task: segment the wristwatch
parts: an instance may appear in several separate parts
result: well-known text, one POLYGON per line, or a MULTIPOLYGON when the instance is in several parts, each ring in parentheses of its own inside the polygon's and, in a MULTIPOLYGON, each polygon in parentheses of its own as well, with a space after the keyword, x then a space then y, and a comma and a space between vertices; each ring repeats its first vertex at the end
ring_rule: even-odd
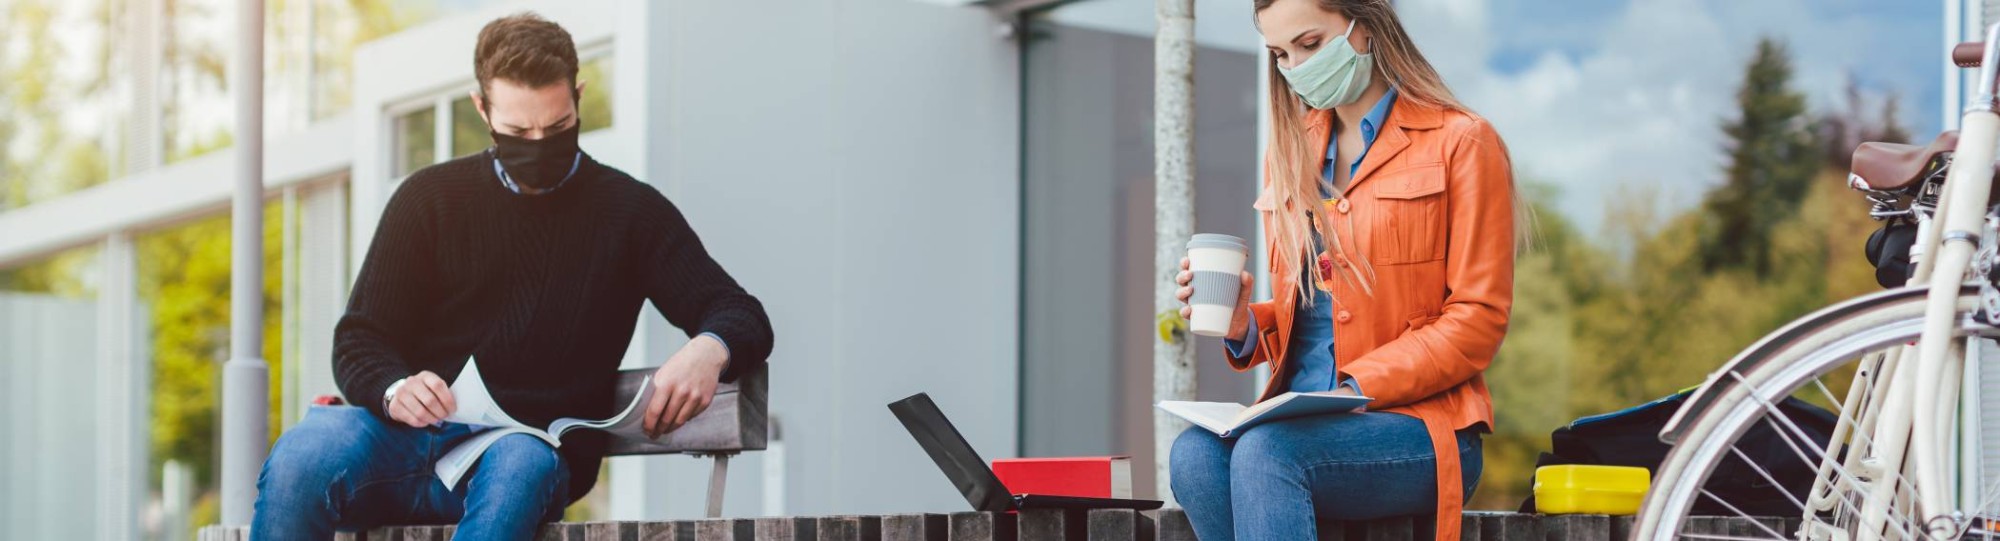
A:
POLYGON ((386 415, 389 413, 391 404, 398 391, 407 383, 407 377, 394 382, 387 387, 383 395, 382 402, 382 412, 386 415))

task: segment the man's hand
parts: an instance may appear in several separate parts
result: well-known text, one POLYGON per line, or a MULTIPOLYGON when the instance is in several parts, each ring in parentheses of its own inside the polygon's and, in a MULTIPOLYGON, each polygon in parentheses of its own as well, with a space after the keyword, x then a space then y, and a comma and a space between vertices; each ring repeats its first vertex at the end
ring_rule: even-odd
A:
POLYGON ((442 378, 430 371, 422 371, 406 379, 389 402, 388 412, 392 419, 413 427, 425 427, 433 425, 455 412, 457 406, 449 387, 442 378))
POLYGON ((654 374, 651 384, 654 388, 654 395, 647 405, 641 426, 649 438, 655 439, 682 426, 709 406, 714 396, 720 374, 728 363, 728 350, 722 343, 707 334, 696 337, 667 360, 654 374))

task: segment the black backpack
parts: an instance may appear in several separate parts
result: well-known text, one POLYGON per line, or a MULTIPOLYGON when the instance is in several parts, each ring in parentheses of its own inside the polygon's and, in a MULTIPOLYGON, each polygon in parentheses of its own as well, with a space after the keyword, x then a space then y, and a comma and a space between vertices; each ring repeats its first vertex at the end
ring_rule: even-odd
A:
MULTIPOLYGON (((1801 460, 1800 453, 1817 460, 1838 422, 1835 413, 1795 398, 1788 398, 1777 406, 1811 441, 1801 441, 1789 427, 1779 427, 1767 420, 1755 424, 1735 446, 1777 481, 1776 485, 1732 452, 1724 464, 1711 475, 1705 489, 1751 516, 1790 516, 1800 513, 1792 498, 1803 501, 1813 482, 1816 464, 1801 460)), ((1582 418, 1551 432, 1552 452, 1541 454, 1535 466, 1574 464, 1645 467, 1656 474, 1670 447, 1658 438, 1666 423, 1686 401, 1693 391, 1685 391, 1617 412, 1582 418)), ((1736 512, 1705 496, 1697 501, 1693 513, 1699 515, 1736 516, 1736 512)), ((1532 493, 1521 506, 1521 512, 1534 513, 1535 503, 1532 493)), ((1654 478, 1654 487, 1671 481, 1654 478)))

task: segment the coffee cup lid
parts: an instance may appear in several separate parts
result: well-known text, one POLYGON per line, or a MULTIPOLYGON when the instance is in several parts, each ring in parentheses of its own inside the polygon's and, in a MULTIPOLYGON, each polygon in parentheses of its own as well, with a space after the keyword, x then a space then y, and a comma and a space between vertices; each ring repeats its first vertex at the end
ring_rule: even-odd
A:
POLYGON ((1248 242, 1241 238, 1224 234, 1193 234, 1187 245, 1188 249, 1226 249, 1249 252, 1248 242))

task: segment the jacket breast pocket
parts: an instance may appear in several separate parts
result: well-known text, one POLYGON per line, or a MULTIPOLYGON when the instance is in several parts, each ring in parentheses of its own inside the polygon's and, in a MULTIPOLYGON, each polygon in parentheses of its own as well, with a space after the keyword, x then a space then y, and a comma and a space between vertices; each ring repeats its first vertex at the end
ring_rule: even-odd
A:
POLYGON ((1374 194, 1378 202, 1369 214, 1371 230, 1368 235, 1371 241, 1370 261, 1381 264, 1403 264, 1436 261, 1444 258, 1447 241, 1447 206, 1445 169, 1441 164, 1404 170, 1382 178, 1374 194))

